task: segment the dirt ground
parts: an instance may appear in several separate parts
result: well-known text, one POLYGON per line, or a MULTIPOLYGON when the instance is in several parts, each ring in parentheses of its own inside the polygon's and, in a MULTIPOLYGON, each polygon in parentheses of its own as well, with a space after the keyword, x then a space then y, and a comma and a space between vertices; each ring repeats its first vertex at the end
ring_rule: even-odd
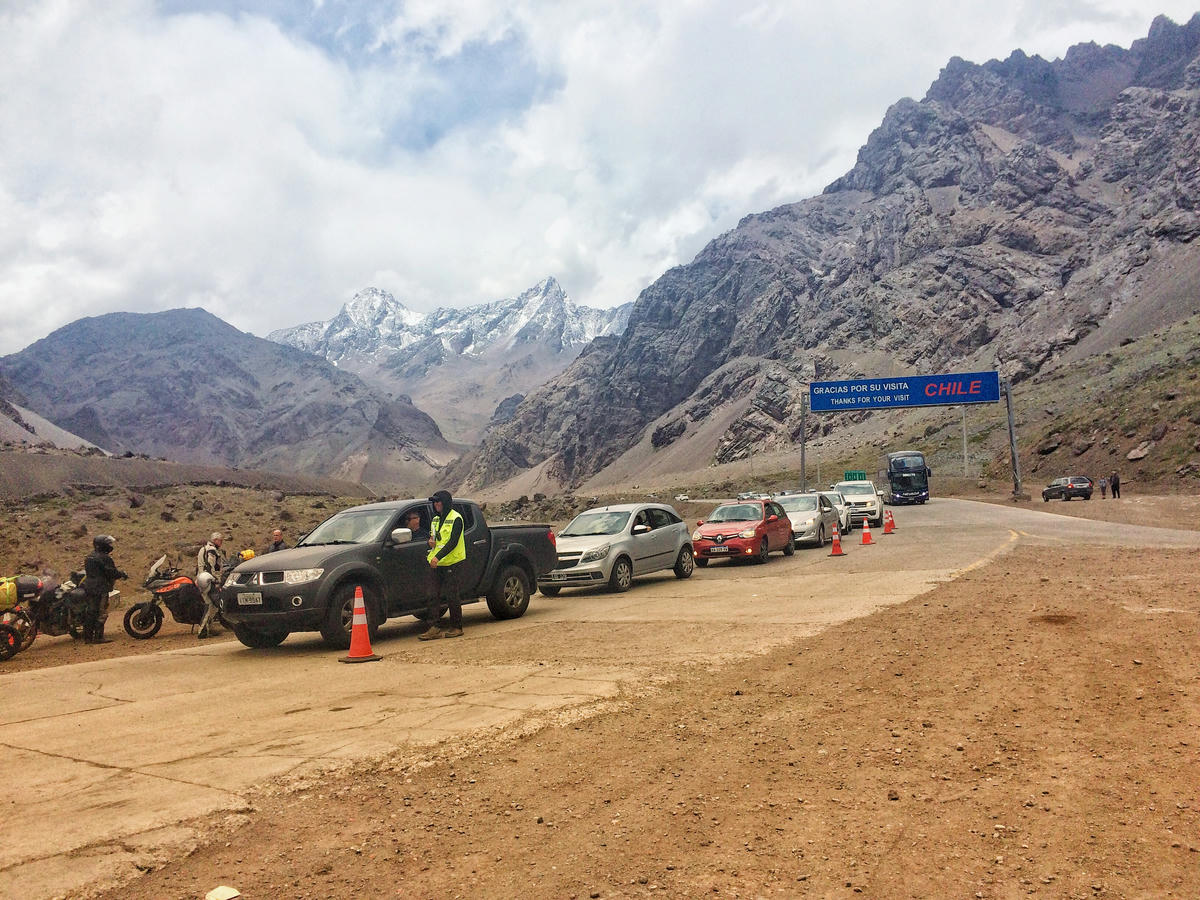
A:
MULTIPOLYGON (((197 897, 224 883, 251 897, 887 897, 1200 897, 1200 808, 1195 776, 1200 760, 1200 563, 1193 553, 1143 547, 1119 549, 1020 543, 1013 552, 911 601, 721 669, 684 668, 583 718, 565 716, 557 724, 483 735, 430 753, 406 752, 341 771, 264 786, 243 813, 207 823, 209 837, 184 858, 160 861, 138 880, 102 895, 117 898, 197 897)), ((1157 524, 1182 515, 1177 498, 1163 498, 1157 524)), ((1055 505, 1054 512, 1103 509, 1095 502, 1055 505)))

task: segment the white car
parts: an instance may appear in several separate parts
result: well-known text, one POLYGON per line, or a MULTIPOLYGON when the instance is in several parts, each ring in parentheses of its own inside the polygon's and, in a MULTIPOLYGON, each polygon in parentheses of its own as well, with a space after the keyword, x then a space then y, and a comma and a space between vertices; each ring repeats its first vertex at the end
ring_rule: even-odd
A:
POLYGON ((538 588, 545 596, 555 596, 565 587, 593 587, 607 584, 611 590, 619 592, 629 590, 633 577, 663 570, 673 570, 678 579, 689 578, 695 568, 689 529, 673 508, 662 503, 634 503, 593 508, 579 514, 557 536, 558 565, 538 578, 538 588))
POLYGON ((828 500, 838 512, 839 534, 847 534, 853 530, 853 520, 850 513, 850 507, 845 497, 840 491, 832 490, 823 490, 817 492, 828 500))
POLYGON ((861 481, 844 481, 834 484, 831 488, 843 494, 849 505, 852 522, 869 521, 872 527, 883 527, 883 497, 870 480, 861 481))
POLYGON ((689 495, 680 493, 676 495, 674 499, 679 502, 685 502, 690 500, 689 495))

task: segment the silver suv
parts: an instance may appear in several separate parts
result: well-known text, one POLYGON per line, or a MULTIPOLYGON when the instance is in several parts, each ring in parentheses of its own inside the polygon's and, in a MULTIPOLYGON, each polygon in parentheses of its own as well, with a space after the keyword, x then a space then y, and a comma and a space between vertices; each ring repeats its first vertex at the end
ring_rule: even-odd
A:
POLYGON ((689 578, 695 568, 689 529, 671 506, 654 503, 634 503, 593 508, 577 515, 567 527, 557 534, 558 564, 553 570, 538 577, 538 588, 545 596, 555 596, 565 587, 608 585, 612 591, 628 591, 635 576, 672 568, 679 579, 689 578))
POLYGON ((851 521, 856 522, 869 521, 872 527, 883 527, 883 499, 872 481, 842 481, 831 486, 832 490, 839 491, 845 498, 850 509, 851 521))

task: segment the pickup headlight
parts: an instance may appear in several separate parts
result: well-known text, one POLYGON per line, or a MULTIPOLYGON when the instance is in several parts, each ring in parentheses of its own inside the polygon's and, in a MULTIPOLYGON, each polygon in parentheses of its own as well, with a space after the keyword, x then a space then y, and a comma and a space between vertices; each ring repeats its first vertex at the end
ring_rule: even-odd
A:
POLYGON ((311 568, 309 569, 285 570, 283 573, 284 582, 288 584, 299 584, 319 579, 323 573, 323 568, 311 568))
POLYGON ((756 530, 753 528, 752 528, 741 531, 739 536, 745 539, 750 539, 754 538, 756 534, 756 530))
POLYGON ((611 544, 605 544, 599 547, 594 548, 583 553, 580 558, 580 563, 605 559, 609 555, 611 548, 611 544))

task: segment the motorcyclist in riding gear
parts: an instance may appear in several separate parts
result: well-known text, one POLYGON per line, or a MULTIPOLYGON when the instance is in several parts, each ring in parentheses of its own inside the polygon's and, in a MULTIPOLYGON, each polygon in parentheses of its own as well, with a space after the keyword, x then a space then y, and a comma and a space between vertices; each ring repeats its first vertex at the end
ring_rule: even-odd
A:
POLYGON ((115 538, 110 535, 98 535, 93 538, 93 552, 86 557, 84 564, 85 578, 83 584, 85 599, 82 620, 82 630, 85 643, 100 644, 113 642, 104 636, 104 626, 108 612, 109 595, 116 580, 128 578, 126 573, 117 568, 111 556, 115 545, 115 538))
POLYGON ((219 532, 213 532, 208 541, 200 550, 197 557, 197 571, 196 584, 206 601, 207 607, 199 628, 198 638, 203 639, 215 633, 215 626, 211 624, 213 619, 219 612, 216 602, 216 596, 219 589, 219 580, 225 561, 225 555, 222 549, 223 535, 219 532))

